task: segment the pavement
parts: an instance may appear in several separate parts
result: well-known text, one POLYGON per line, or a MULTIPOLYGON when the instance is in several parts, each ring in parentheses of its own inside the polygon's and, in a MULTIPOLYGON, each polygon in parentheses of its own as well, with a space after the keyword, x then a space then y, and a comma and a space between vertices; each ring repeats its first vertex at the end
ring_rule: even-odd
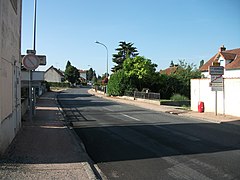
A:
MULTIPOLYGON (((36 114, 31 122, 26 116, 22 122, 22 128, 13 141, 6 152, 3 157, 0 158, 0 179, 24 179, 28 180, 33 179, 79 179, 83 180, 96 179, 104 179, 104 176, 98 168, 89 157, 80 138, 75 133, 65 122, 64 118, 58 105, 56 99, 57 92, 47 92, 38 99, 36 106, 36 114)), ((215 117, 214 113, 200 113, 186 110, 179 107, 165 106, 150 102, 130 99, 126 97, 109 97, 97 92, 93 90, 89 90, 89 93, 93 95, 122 103, 125 103, 157 111, 188 117, 196 118, 217 123, 224 122, 231 122, 239 124, 240 117, 226 116, 219 115, 215 117)))
POLYGON ((212 112, 205 112, 201 113, 194 111, 188 110, 181 107, 160 105, 160 103, 156 101, 146 100, 139 99, 135 100, 132 97, 120 96, 115 97, 111 96, 107 96, 98 90, 97 92, 93 89, 91 89, 87 92, 89 93, 96 96, 110 100, 133 105, 148 109, 155 111, 163 112, 171 114, 176 115, 187 117, 200 119, 201 120, 208 121, 214 123, 230 123, 239 124, 240 126, 240 117, 233 116, 227 115, 217 114, 217 116, 212 112))
POLYGON ((84 180, 101 179, 93 163, 87 154, 81 141, 68 126, 65 125, 64 119, 58 106, 55 98, 57 93, 55 92, 47 92, 38 99, 36 106, 36 114, 31 122, 27 117, 23 117, 27 120, 22 121, 22 128, 13 141, 4 155, 0 159, 0 179, 28 179, 26 180, 35 179, 79 179, 84 180))

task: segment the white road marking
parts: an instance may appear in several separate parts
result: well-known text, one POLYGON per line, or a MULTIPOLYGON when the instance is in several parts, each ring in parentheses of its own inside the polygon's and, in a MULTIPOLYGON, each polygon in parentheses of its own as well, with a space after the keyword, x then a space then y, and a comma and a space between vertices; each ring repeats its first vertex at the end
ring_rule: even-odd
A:
POLYGON ((138 119, 125 114, 121 113, 121 115, 122 115, 129 118, 134 120, 137 121, 142 121, 138 119))
POLYGON ((104 109, 111 112, 113 112, 115 111, 106 107, 101 107, 104 109))

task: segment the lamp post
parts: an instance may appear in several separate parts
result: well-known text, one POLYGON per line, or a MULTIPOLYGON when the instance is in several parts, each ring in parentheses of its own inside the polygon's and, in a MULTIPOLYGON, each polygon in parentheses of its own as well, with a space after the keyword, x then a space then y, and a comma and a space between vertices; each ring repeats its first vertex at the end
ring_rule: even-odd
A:
POLYGON ((108 79, 108 49, 106 45, 98 41, 95 41, 95 43, 99 44, 105 47, 106 48, 107 56, 107 65, 106 66, 107 68, 106 71, 107 69, 106 76, 108 79))
MULTIPOLYGON (((107 62, 106 66, 107 70, 106 68, 107 71, 106 74, 106 78, 108 78, 108 49, 106 45, 98 41, 95 41, 95 43, 99 44, 105 47, 107 54, 107 62)), ((106 86, 106 94, 107 92, 107 84, 106 86)))

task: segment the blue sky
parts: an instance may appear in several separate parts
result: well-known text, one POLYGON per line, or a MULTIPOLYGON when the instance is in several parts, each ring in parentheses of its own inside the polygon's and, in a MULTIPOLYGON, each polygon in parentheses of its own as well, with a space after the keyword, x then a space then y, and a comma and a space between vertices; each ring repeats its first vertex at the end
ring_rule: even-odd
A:
MULTIPOLYGON (((47 0, 38 0, 37 5, 37 42, 36 46, 37 54, 45 54, 47 57, 47 65, 39 67, 38 70, 45 70, 52 65, 65 71, 66 61, 68 60, 79 69, 89 69, 91 66, 97 73, 101 75, 106 72, 106 51, 103 46, 94 43, 96 40, 102 42, 108 47, 109 53, 109 69, 113 67, 112 56, 115 53, 120 41, 132 42, 141 55, 151 60, 158 65, 158 70, 167 68, 172 60, 176 63, 181 59, 185 59, 187 62, 199 65, 200 60, 204 59, 206 61, 217 52, 219 47, 224 44, 227 49, 240 48, 240 0, 140 0, 123 0, 119 1, 111 0, 47 0)), ((33 4, 34 0, 23 0, 22 33, 22 54, 26 54, 26 50, 32 48, 33 16, 33 4)))

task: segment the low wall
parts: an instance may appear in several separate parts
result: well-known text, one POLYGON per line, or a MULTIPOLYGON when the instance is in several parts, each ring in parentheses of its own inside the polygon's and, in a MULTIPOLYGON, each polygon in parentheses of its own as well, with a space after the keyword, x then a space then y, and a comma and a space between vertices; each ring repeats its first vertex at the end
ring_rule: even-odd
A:
MULTIPOLYGON (((217 91, 217 113, 235 116, 239 116, 240 118, 240 98, 239 94, 240 90, 240 78, 228 78, 224 79, 224 91, 217 91)), ((210 80, 211 79, 192 79, 191 82, 191 110, 196 111, 198 111, 198 102, 200 101, 204 102, 204 111, 207 112, 215 112, 215 95, 216 97, 215 91, 211 91, 211 87, 209 86, 210 80)))

